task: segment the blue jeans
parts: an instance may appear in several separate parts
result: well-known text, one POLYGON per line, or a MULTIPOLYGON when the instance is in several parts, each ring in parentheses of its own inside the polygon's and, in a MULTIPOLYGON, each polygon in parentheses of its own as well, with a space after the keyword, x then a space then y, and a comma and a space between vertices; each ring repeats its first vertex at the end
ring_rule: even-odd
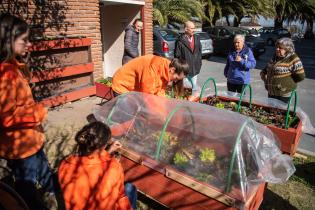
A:
POLYGON ((42 148, 38 152, 33 155, 23 159, 12 159, 8 160, 8 165, 11 169, 15 180, 15 186, 16 190, 22 197, 26 202, 29 205, 30 209, 45 209, 44 207, 38 206, 38 202, 36 196, 37 191, 36 185, 39 184, 44 192, 53 193, 55 192, 55 186, 51 170, 50 170, 46 156, 42 148))
POLYGON ((133 210, 136 210, 137 196, 137 190, 135 186, 133 184, 126 182, 124 186, 125 190, 125 193, 128 198, 133 210))

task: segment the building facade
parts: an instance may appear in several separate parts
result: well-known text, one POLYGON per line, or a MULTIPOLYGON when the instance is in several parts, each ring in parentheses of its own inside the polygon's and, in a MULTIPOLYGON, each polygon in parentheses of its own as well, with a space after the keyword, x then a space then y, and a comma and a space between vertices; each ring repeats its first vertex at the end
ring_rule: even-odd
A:
POLYGON ((140 46, 142 54, 146 54, 153 53, 152 28, 152 20, 153 0, 62 0, 3 0, 0 7, 0 13, 8 12, 21 17, 27 21, 32 27, 33 36, 55 37, 60 36, 82 36, 92 39, 91 50, 91 56, 94 67, 94 80, 102 77, 111 76, 121 64, 121 60, 123 53, 123 46, 124 28, 128 25, 132 23, 135 18, 141 18, 144 22, 144 29, 141 34, 141 42, 140 46))

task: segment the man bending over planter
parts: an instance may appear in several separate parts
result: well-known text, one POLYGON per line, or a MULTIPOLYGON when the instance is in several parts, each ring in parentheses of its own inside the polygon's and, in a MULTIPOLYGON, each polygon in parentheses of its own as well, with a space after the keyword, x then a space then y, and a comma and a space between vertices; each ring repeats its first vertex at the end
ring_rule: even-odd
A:
POLYGON ((135 91, 147 93, 160 96, 165 96, 167 86, 171 81, 174 88, 174 92, 176 96, 181 96, 183 93, 183 79, 187 76, 189 68, 188 64, 183 60, 174 58, 171 62, 168 59, 153 55, 146 55, 134 59, 129 62, 116 71, 113 77, 112 88, 115 96, 131 91, 135 91))

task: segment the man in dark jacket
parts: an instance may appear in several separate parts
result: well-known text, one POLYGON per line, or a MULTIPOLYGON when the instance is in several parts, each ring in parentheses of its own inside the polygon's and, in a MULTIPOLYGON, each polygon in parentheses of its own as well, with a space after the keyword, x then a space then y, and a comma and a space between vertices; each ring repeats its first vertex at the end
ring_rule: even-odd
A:
POLYGON ((132 26, 128 26, 125 30, 124 43, 124 52, 122 60, 122 63, 123 65, 132 59, 139 56, 138 46, 139 40, 139 34, 141 30, 143 27, 143 21, 142 23, 141 19, 136 19, 133 24, 132 26))
MULTIPOLYGON (((186 60, 190 68, 189 71, 189 76, 191 80, 193 91, 193 95, 198 91, 197 78, 197 76, 200 72, 202 61, 201 46, 200 37, 194 34, 195 26, 193 22, 189 21, 188 20, 185 24, 185 33, 178 38, 175 45, 175 58, 186 60)), ((185 78, 184 85, 188 82, 185 78)))

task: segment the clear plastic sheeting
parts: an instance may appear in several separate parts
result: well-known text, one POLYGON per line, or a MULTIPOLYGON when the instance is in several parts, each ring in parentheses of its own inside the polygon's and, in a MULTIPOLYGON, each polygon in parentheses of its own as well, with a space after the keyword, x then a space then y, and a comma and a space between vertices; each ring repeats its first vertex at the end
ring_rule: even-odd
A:
MULTIPOLYGON (((287 104, 279 100, 271 98, 262 97, 254 96, 252 100, 252 103, 264 105, 269 107, 280 108, 280 109, 287 110, 287 104)), ((301 107, 297 107, 296 109, 296 113, 302 122, 302 132, 308 134, 315 135, 315 129, 312 124, 309 117, 306 112, 303 111, 301 107)), ((239 99, 241 94, 232 92, 227 91, 221 91, 217 94, 228 98, 239 99)), ((248 102, 249 100, 246 94, 245 96, 244 101, 248 102)), ((213 95, 213 94, 206 94, 202 97, 205 97, 213 95)), ((291 105, 291 110, 293 106, 294 105, 291 105)))
POLYGON ((117 97, 93 111, 96 119, 104 122, 111 126, 113 137, 121 142, 125 148, 156 161, 160 165, 171 167, 184 174, 206 185, 243 202, 251 197, 261 182, 283 183, 294 173, 295 169, 290 157, 281 153, 277 145, 277 139, 267 127, 253 121, 249 118, 234 112, 224 110, 198 103, 180 100, 170 99, 142 93, 133 92, 117 97))

